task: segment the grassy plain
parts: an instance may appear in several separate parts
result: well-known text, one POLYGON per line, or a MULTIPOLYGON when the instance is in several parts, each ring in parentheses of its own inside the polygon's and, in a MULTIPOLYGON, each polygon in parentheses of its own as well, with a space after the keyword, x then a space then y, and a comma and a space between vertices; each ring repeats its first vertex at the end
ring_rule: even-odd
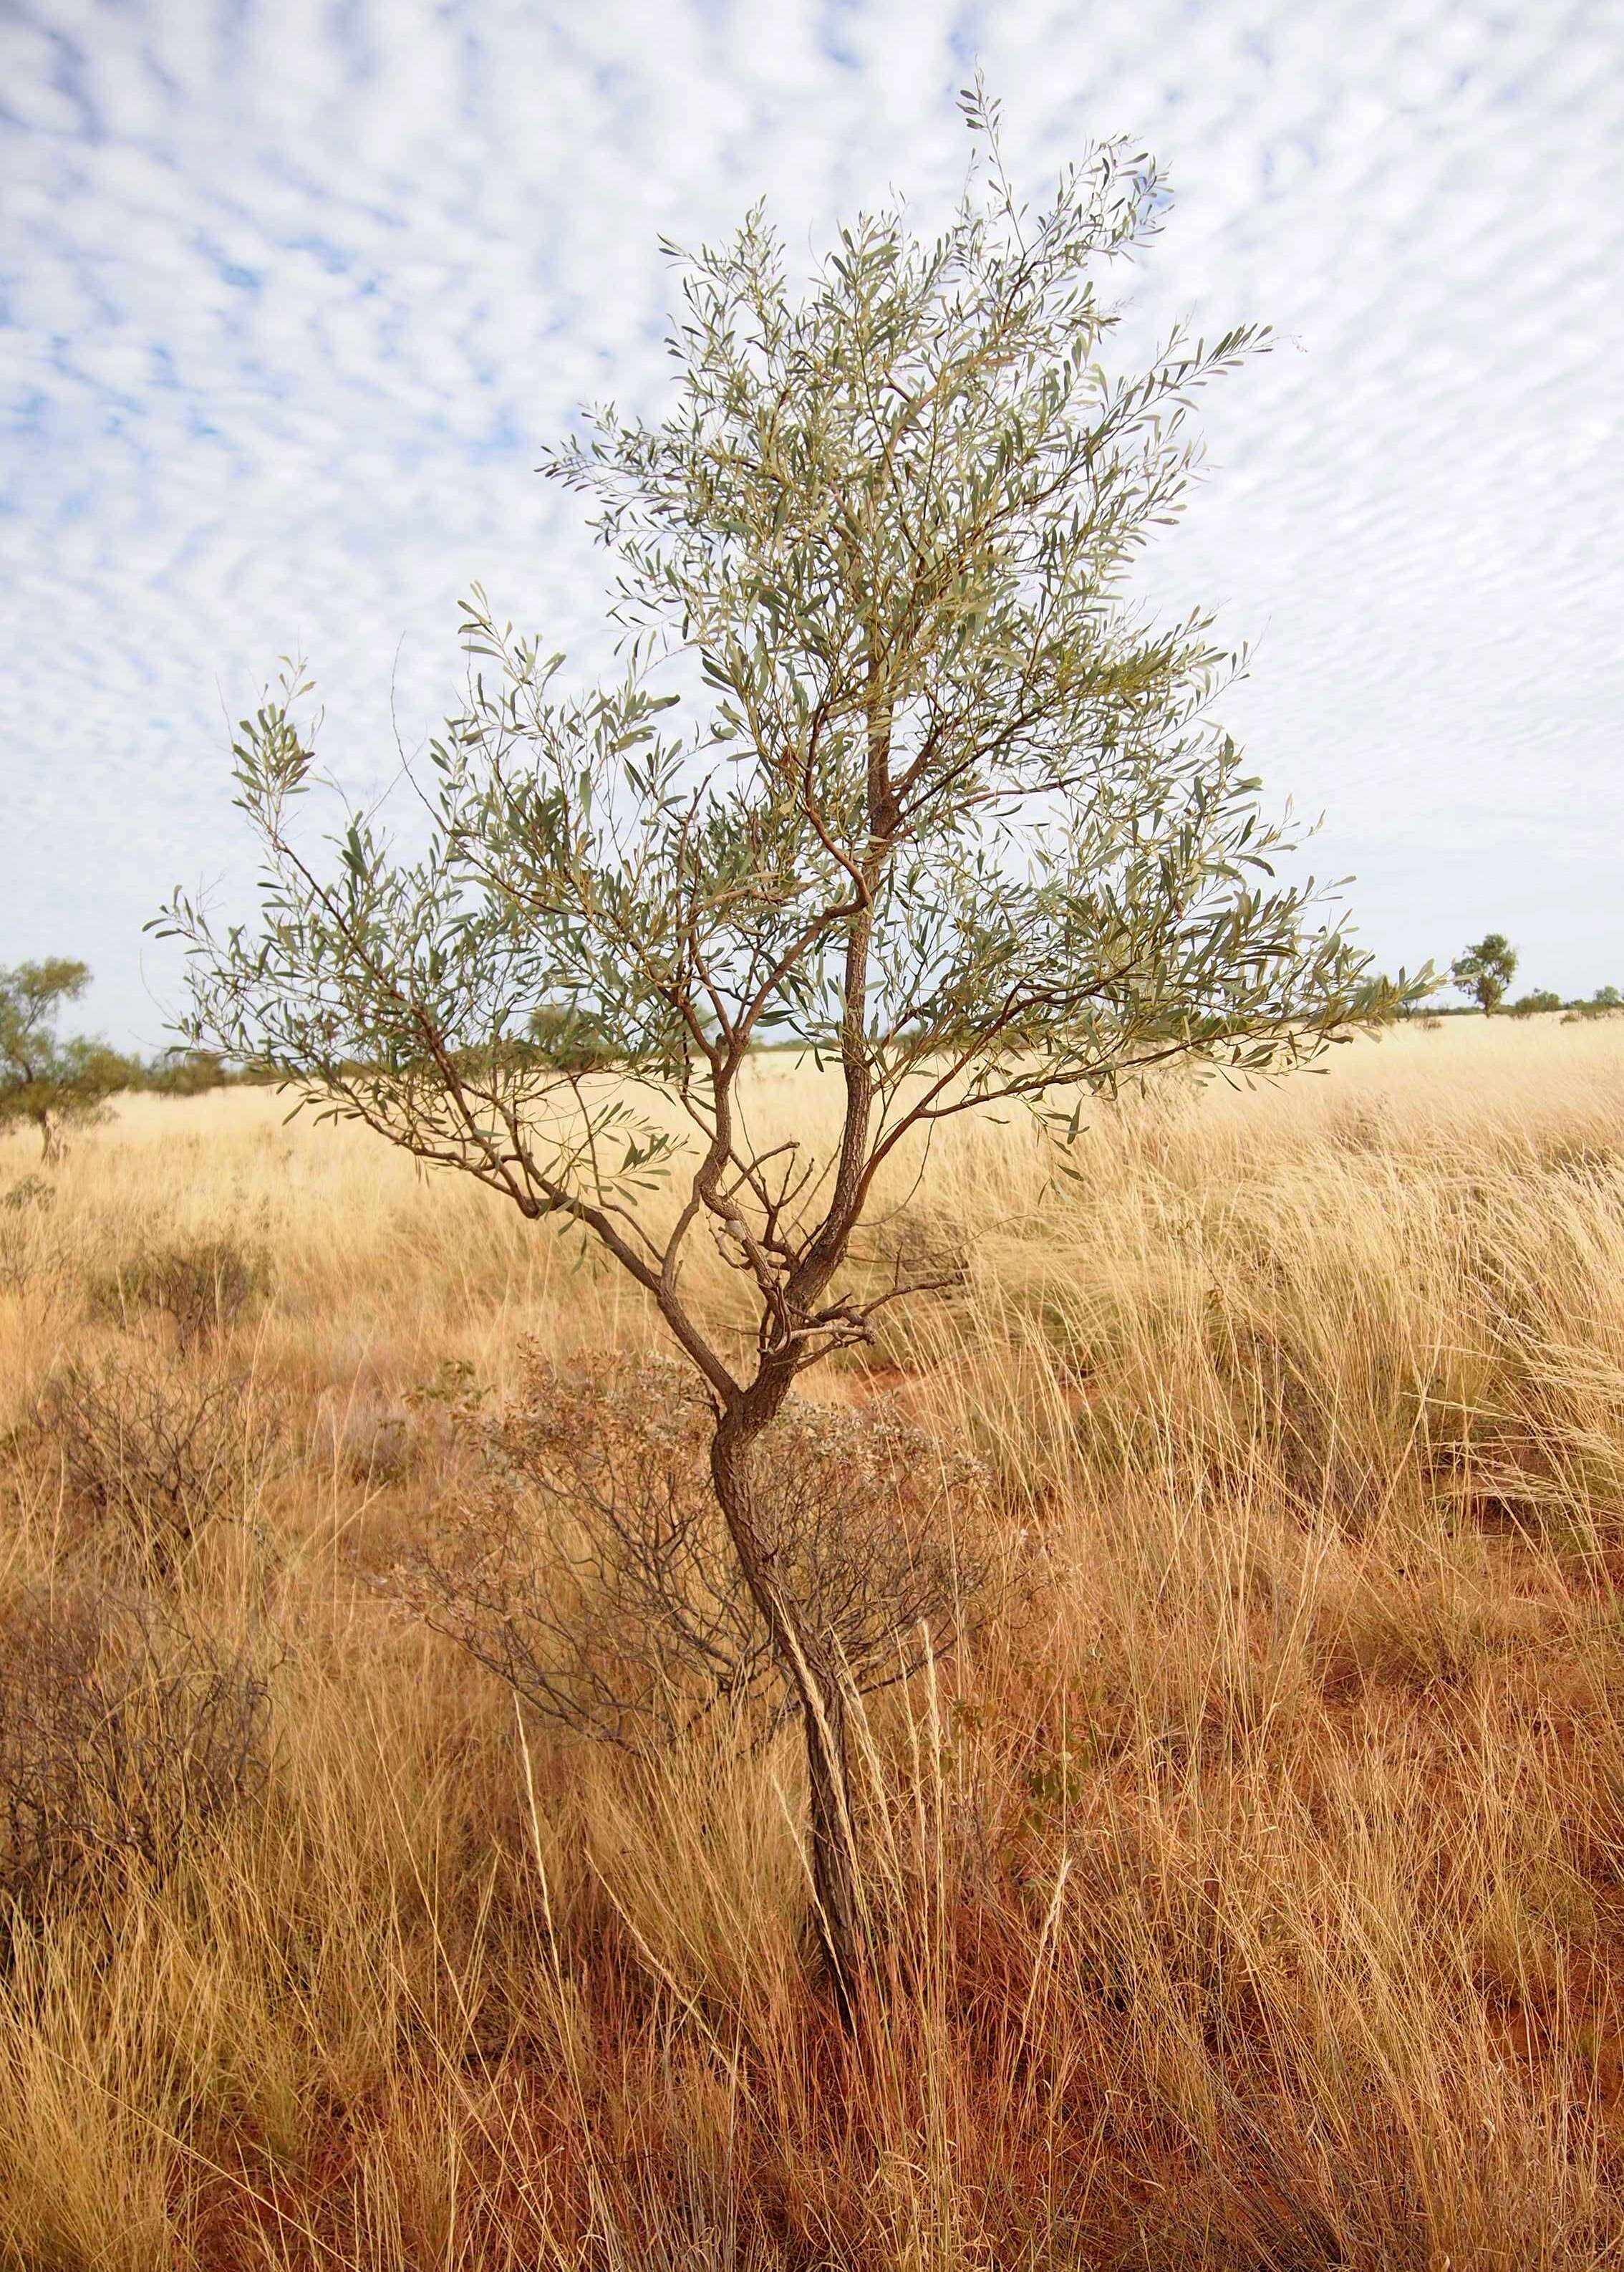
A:
MULTIPOLYGON (((397 1573, 431 1512, 455 1506, 471 1451, 426 1387, 468 1378, 503 1397, 527 1339, 562 1360, 653 1339, 640 1298, 568 1243, 350 1131, 288 1125, 265 1095, 131 1100, 57 1171, 54 1201, 0 1210, 0 1585, 5 1603, 144 1588, 180 1624, 252 1659, 269 1687, 265 1779, 157 1871, 135 1867, 12 1917, 0 1982, 0 2264, 72 2272, 188 2267, 947 2272, 1095 2267, 1555 2272, 1624 2255, 1624 1024, 1459 1020, 1337 1051, 1330 1072, 1249 1095, 1175 1087, 1093 1112, 1069 1180, 1025 1124, 958 1132, 890 1194, 897 1216, 972 1249, 965 1290, 895 1318, 871 1367, 830 1373, 819 1393, 857 1403, 882 1391, 989 1467, 1021 1590, 960 1655, 873 1706, 861 1747, 874 1905, 884 1924, 872 2011, 848 2044, 803 1979, 796 1749, 718 1734, 645 1767, 557 1740, 409 1611, 397 1573), (83 1505, 35 1413, 53 1372, 105 1349, 233 1389, 231 1513, 163 1569, 83 1505), (104 1289, 140 1251, 205 1234, 264 1251, 271 1295, 184 1352, 160 1322, 109 1311, 104 1289)), ((754 1109, 803 1135, 831 1107, 811 1071, 764 1060, 754 1109)), ((22 1144, 0 1148, 0 1194, 36 1166, 22 1144)))

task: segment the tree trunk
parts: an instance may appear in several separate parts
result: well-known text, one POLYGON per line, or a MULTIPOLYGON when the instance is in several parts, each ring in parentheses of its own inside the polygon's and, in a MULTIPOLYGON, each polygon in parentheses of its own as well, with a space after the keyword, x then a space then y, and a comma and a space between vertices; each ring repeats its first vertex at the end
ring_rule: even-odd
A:
POLYGON ((819 1940, 841 2023, 849 2032, 856 2024, 864 1939, 852 1811, 846 1698, 841 1670, 824 1639, 809 1626, 800 1605, 787 1599, 777 1581, 772 1546, 759 1535, 751 1470, 752 1446, 767 1422, 757 1417, 748 1394, 742 1404, 723 1412, 712 1442, 711 1464, 714 1488, 747 1585, 770 1630, 781 1668, 800 1704, 808 1772, 813 1886, 819 1940))
POLYGON ((845 1691, 839 1670, 825 1663, 808 1667, 809 1678, 796 1683, 801 1706, 808 1784, 813 1880, 820 1938, 840 2020, 849 2033, 855 2026, 864 1953, 864 1938, 851 1804, 851 1779, 845 1691))

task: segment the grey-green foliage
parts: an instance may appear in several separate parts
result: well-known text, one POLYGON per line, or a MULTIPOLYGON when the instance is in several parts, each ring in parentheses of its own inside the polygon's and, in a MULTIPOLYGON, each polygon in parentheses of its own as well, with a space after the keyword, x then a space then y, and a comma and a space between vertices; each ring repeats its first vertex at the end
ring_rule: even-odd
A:
POLYGON ((1209 706, 1233 668, 1202 617, 1157 626, 1126 595, 1134 559, 1181 504, 1196 457, 1187 419, 1194 390, 1264 343, 1251 326, 1205 343, 1176 337, 1146 369, 1112 372, 1106 280, 1154 230, 1162 194, 1150 163, 1107 145, 1032 216, 1007 188, 993 138, 990 174, 933 243, 912 235, 899 209, 859 220, 799 291, 759 210, 727 244, 682 261, 674 406, 652 425, 600 409, 547 470, 591 498, 615 568, 624 676, 580 694, 561 691, 561 659, 499 624, 480 593, 466 607, 470 699, 433 747, 433 841, 412 860, 358 814, 325 866, 301 849, 293 820, 315 762, 296 672, 243 728, 235 749, 240 797, 268 858, 261 929, 218 938, 184 898, 168 914, 192 947, 193 1040, 287 1075, 309 1096, 504 1191, 529 1214, 560 1214, 593 1230, 643 1282, 722 1394, 738 1386, 680 1305, 681 1247, 703 1218, 732 1242, 764 1301, 763 1345, 806 1361, 866 1328, 865 1306, 824 1299, 880 1168, 905 1133, 982 1104, 1020 1100, 1051 1110, 1140 1069, 1188 1057, 1252 1071, 1303 1059, 1381 993, 1305 888, 1273 876, 1285 842, 1209 706), (790 1031, 843 1067, 849 1115, 833 1157, 756 1158, 733 1105, 745 1050, 790 1031), (670 1241, 652 1236, 637 1208, 674 1141, 635 1101, 646 1085, 676 1095, 694 1131, 691 1191, 670 1241), (622 1073, 607 1087, 545 1036, 584 1020, 622 1073), (694 661, 710 696, 684 730, 660 673, 694 661))

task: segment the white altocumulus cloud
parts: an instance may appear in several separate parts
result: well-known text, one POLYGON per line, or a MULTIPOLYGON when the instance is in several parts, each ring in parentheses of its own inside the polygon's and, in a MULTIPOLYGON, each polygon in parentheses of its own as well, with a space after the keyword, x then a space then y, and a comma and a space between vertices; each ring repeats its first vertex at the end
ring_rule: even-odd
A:
POLYGON ((83 951, 101 973, 96 1010, 119 1036, 157 1040, 174 972, 138 929, 173 879, 245 886, 224 763, 224 732, 286 648, 303 646, 323 681, 329 760, 362 791, 391 772, 391 690, 409 742, 455 691, 455 600, 478 577, 508 614, 592 657, 601 573, 568 498, 533 477, 535 455, 584 397, 659 407, 669 280, 654 240, 713 236, 764 192, 794 250, 896 188, 934 219, 957 188, 967 153, 952 98, 978 54, 1003 101, 1013 168, 1035 191, 1092 136, 1123 131, 1157 151, 1178 192, 1169 225, 1132 281, 1128 336, 1262 316, 1282 335, 1276 353, 1208 398, 1211 479, 1155 571, 1168 602, 1213 599, 1255 660, 1228 714, 1275 790, 1325 814, 1324 864, 1354 871, 1364 934, 1390 960, 1445 953, 1491 922, 1523 942, 1527 975, 1572 989, 1624 975, 1624 661, 1623 293, 1624 0, 648 0, 528 7, 512 0, 0 0, 0 957, 83 951))

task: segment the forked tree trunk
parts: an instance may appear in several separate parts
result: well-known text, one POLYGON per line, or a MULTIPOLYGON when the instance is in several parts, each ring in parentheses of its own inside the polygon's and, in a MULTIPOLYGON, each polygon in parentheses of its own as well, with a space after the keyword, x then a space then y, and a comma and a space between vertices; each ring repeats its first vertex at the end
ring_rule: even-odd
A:
POLYGON ((767 1422, 735 1407, 719 1419, 711 1451, 714 1489, 747 1584, 770 1630, 778 1658, 800 1704, 808 1771, 812 1875, 817 1932, 839 2018, 848 2032, 855 2026, 863 1964, 864 1939, 852 1812, 846 1698, 841 1669, 826 1640, 809 1625, 801 1605, 787 1598, 778 1581, 771 1544, 759 1534, 751 1469, 754 1444, 767 1422))

